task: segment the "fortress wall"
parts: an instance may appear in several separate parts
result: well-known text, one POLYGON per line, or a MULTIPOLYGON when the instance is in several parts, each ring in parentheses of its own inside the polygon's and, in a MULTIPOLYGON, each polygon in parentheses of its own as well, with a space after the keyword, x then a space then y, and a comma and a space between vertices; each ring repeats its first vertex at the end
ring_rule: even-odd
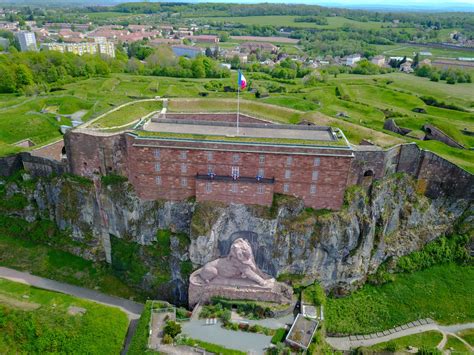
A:
POLYGON ((206 180, 196 180, 196 201, 200 202, 205 201, 218 201, 226 203, 248 204, 252 204, 270 206, 272 205, 274 189, 274 185, 265 183, 234 182, 230 181, 206 180), (234 186, 236 192, 232 191, 234 186))
POLYGON ((91 177, 95 174, 105 175, 111 173, 127 176, 128 174, 127 149, 124 134, 96 134, 89 132, 85 133, 78 130, 65 133, 64 139, 70 172, 74 174, 87 177, 91 177))
POLYGON ((53 174, 60 175, 68 172, 68 167, 65 163, 47 158, 42 157, 34 156, 29 153, 21 153, 22 164, 24 169, 33 176, 38 177, 45 177, 49 176, 53 174))
POLYGON ((356 184, 361 184, 364 180, 364 171, 373 170, 376 179, 395 173, 406 173, 418 179, 420 191, 424 192, 429 198, 437 198, 441 196, 447 196, 455 198, 463 198, 474 199, 474 176, 468 172, 434 153, 420 149, 416 144, 412 143, 397 146, 384 151, 383 150, 373 151, 373 147, 364 152, 363 147, 357 147, 354 160, 351 167, 351 173, 348 180, 348 186, 356 184))
POLYGON ((21 155, 19 154, 14 154, 16 155, 12 155, 0 158, 0 176, 5 177, 11 176, 11 175, 22 168, 22 162, 21 155))

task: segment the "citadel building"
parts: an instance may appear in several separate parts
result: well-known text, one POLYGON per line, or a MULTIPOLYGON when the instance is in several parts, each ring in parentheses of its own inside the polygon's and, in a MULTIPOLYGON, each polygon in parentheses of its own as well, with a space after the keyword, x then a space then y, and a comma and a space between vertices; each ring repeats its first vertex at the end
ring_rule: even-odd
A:
POLYGON ((256 204, 271 206, 274 193, 290 195, 301 198, 307 207, 337 209, 341 207, 354 154, 342 132, 328 127, 301 125, 283 125, 266 122, 241 114, 238 135, 235 114, 167 114, 165 118, 155 118, 140 130, 118 134, 109 134, 75 129, 65 139, 70 171, 74 174, 90 177, 107 174, 112 172, 127 176, 140 198, 152 200, 158 199, 177 200, 195 197, 197 201, 218 201, 229 203, 256 204))

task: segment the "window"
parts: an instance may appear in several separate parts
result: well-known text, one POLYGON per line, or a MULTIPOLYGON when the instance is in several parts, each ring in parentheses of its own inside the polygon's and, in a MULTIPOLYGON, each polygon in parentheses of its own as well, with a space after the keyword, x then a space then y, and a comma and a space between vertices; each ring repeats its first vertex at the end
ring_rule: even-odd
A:
POLYGON ((312 174, 312 179, 313 181, 317 181, 318 179, 319 174, 318 171, 313 171, 312 174))
POLYGON ((208 193, 212 192, 212 186, 211 182, 207 182, 206 185, 206 192, 208 193))
POLYGON ((214 173, 214 167, 212 165, 208 165, 208 174, 210 174, 214 173))
POLYGON ((183 159, 187 159, 187 151, 181 151, 180 154, 180 158, 183 159))
POLYGON ((259 162, 260 164, 264 164, 265 162, 265 155, 261 154, 260 156, 259 154, 259 162))
POLYGON ((310 187, 310 194, 314 195, 315 193, 316 195, 316 185, 312 184, 310 187))
POLYGON ((181 173, 186 173, 187 171, 187 165, 183 163, 182 165, 181 163, 181 173))
POLYGON ((160 163, 155 163, 155 170, 156 172, 160 172, 161 171, 161 167, 160 163))
POLYGON ((154 154, 154 155, 156 159, 160 159, 161 155, 161 153, 159 149, 155 149, 154 154))
POLYGON ((285 183, 283 186, 283 189, 284 193, 288 193, 289 191, 289 184, 285 183))
POLYGON ((314 158, 314 166, 320 166, 320 158, 314 158))
POLYGON ((156 175, 155 180, 156 185, 161 185, 162 183, 162 181, 161 176, 157 176, 156 175))
POLYGON ((291 170, 287 170, 289 169, 285 170, 285 179, 289 179, 291 176, 291 170))
POLYGON ((187 183, 187 178, 181 178, 181 186, 183 187, 187 187, 188 181, 187 183))
POLYGON ((257 194, 264 194, 264 185, 260 184, 257 184, 257 194))
POLYGON ((239 154, 233 154, 233 163, 235 163, 239 162, 240 158, 239 154))
POLYGON ((231 189, 231 190, 233 193, 237 193, 238 191, 238 185, 235 183, 233 183, 231 189))
POLYGON ((211 151, 207 152, 207 159, 208 161, 212 161, 213 159, 213 153, 214 152, 211 151))
POLYGON ((258 176, 262 177, 263 179, 264 175, 264 170, 263 168, 259 168, 258 171, 258 176))
POLYGON ((288 165, 288 166, 292 165, 293 161, 293 157, 292 156, 288 156, 287 158, 286 165, 288 165))
POLYGON ((240 176, 239 169, 239 167, 237 166, 233 166, 232 168, 231 175, 232 173, 232 177, 237 178, 240 176))

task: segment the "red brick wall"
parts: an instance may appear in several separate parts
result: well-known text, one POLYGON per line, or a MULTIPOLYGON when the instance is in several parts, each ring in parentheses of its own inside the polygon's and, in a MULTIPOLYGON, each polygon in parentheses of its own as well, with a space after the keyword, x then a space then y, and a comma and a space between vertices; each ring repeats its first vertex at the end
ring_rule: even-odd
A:
POLYGON ((230 181, 202 180, 196 180, 196 199, 198 202, 205 201, 218 201, 226 203, 253 204, 271 206, 273 199, 273 184, 267 183, 251 183, 238 181, 234 182, 230 181))
MULTIPOLYGON (((192 144, 179 142, 181 146, 185 145, 190 149, 178 149, 177 143, 155 140, 147 141, 128 136, 129 178, 142 199, 162 199, 180 200, 199 194, 201 199, 211 200, 213 196, 204 196, 197 190, 195 176, 199 174, 206 175, 212 167, 212 172, 218 175, 231 176, 233 167, 238 167, 240 176, 245 177, 255 177, 263 171, 264 178, 275 178, 274 192, 292 195, 303 199, 308 207, 338 209, 342 204, 352 158, 348 155, 343 157, 318 155, 332 153, 346 153, 335 150, 296 148, 297 149, 282 148, 290 151, 290 154, 277 154, 276 150, 269 153, 229 151, 229 149, 239 149, 237 145, 209 144, 204 143, 192 144), (156 145, 160 147, 140 147, 133 144, 156 145), (186 178, 187 186, 182 186, 182 178, 186 178), (216 151, 204 150, 211 147, 216 151), (156 164, 159 164, 159 171, 156 171, 156 164), (159 185, 155 179, 160 176, 159 185), (155 151, 159 151, 159 157, 155 155, 155 151), (313 171, 317 175, 313 181, 313 171), (305 151, 308 155, 298 154, 305 151), (316 157, 320 162, 315 165, 316 157), (290 176, 285 176, 288 169, 290 176), (264 157, 261 162, 260 156, 264 157)), ((252 195, 250 186, 243 189, 241 198, 230 195, 225 191, 230 187, 229 183, 216 184, 216 189, 213 200, 254 204, 262 199, 252 195)), ((266 196, 261 203, 268 206, 268 200, 266 196)))

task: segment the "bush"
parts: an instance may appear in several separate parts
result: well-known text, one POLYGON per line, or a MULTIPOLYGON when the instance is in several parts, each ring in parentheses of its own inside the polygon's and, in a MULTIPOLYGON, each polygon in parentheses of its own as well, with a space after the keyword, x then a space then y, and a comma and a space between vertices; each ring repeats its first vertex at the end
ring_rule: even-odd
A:
POLYGON ((181 326, 179 323, 172 321, 167 321, 165 326, 163 330, 165 336, 167 335, 173 339, 180 333, 181 333, 181 326))
POLYGON ((286 334, 286 329, 282 328, 278 329, 277 329, 271 340, 271 343, 274 344, 281 343, 284 341, 286 334))
POLYGON ((314 283, 314 284, 307 287, 302 291, 302 298, 303 302, 307 302, 313 304, 311 305, 319 306, 323 305, 324 306, 326 302, 326 295, 324 290, 320 284, 318 283, 314 283))
POLYGON ((173 343, 173 339, 170 335, 166 334, 165 334, 162 340, 162 343, 165 344, 171 344, 173 343))
POLYGON ((101 181, 104 186, 117 185, 127 181, 129 180, 125 177, 120 175, 114 174, 108 174, 106 175, 101 177, 101 181))
POLYGON ((421 250, 402 257, 398 260, 396 268, 397 272, 412 272, 425 269, 434 265, 455 262, 459 264, 465 264, 473 260, 468 251, 468 244, 471 239, 467 236, 462 236, 457 235, 450 237, 442 237, 428 244, 421 250))

